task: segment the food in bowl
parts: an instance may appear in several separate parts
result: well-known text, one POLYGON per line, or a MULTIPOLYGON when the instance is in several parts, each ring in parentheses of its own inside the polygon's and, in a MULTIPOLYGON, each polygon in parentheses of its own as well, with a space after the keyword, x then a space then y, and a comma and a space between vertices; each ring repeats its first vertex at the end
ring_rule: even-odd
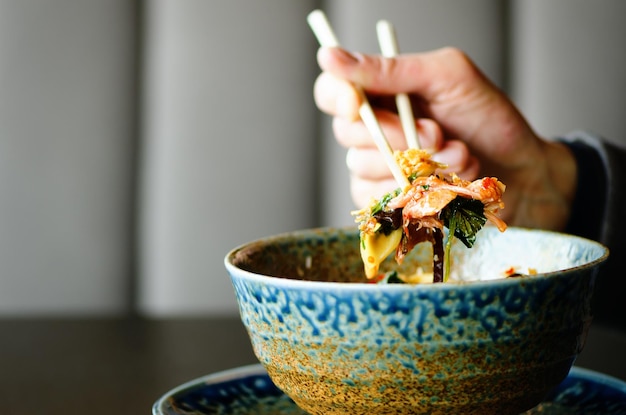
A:
MULTIPOLYGON (((458 241, 451 245, 451 270, 455 277, 445 284, 371 284, 364 282, 359 246, 360 232, 356 229, 321 229, 300 231, 261 239, 232 250, 224 259, 237 299, 242 320, 249 334, 255 354, 267 370, 274 383, 310 414, 499 414, 518 414, 538 404, 546 394, 563 380, 584 344, 591 318, 590 301, 598 267, 608 256, 608 250, 598 243, 570 235, 511 227, 504 234, 494 227, 485 227, 471 250, 458 241), (513 266, 519 269, 535 268, 537 274, 518 278, 507 278, 502 274, 513 266)), ((403 272, 420 267, 427 269, 432 266, 432 252, 426 243, 411 250, 399 265, 389 260, 381 265, 382 273, 393 269, 403 272)))
POLYGON ((429 279, 433 282, 443 282, 448 280, 450 273, 450 252, 452 240, 456 238, 461 241, 469 248, 474 244, 477 234, 488 220, 504 232, 507 226, 498 216, 499 210, 505 207, 502 198, 506 186, 495 177, 487 177, 472 181, 463 180, 454 174, 446 176, 436 171, 447 166, 433 160, 427 151, 413 148, 403 151, 394 151, 394 158, 411 185, 398 189, 372 201, 366 208, 353 212, 359 225, 360 235, 360 248, 366 277, 372 279, 380 276, 379 271, 380 264, 393 252, 398 263, 419 243, 431 242, 433 251, 432 278, 426 278, 423 274, 418 277, 414 274, 401 279, 406 282, 423 282, 429 279), (448 229, 447 238, 444 234, 444 228, 448 229))

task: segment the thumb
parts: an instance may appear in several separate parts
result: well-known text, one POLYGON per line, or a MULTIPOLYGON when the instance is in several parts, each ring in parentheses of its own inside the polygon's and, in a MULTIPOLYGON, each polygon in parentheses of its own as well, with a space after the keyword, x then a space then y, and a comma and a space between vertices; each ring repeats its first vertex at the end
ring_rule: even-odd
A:
POLYGON ((471 60, 460 50, 453 48, 446 48, 424 53, 404 54, 391 58, 375 55, 362 54, 357 52, 351 52, 339 47, 331 48, 323 47, 318 50, 317 58, 320 68, 338 78, 347 80, 374 94, 381 95, 385 94, 390 95, 401 93, 415 93, 427 101, 436 101, 442 96, 448 96, 452 87, 466 89, 479 87, 488 82, 471 60))
POLYGON ((351 52, 339 47, 323 47, 318 50, 317 58, 319 66, 322 70, 331 74, 337 78, 345 80, 355 84, 373 93, 384 93, 393 94, 400 91, 405 92, 404 85, 395 85, 395 83, 402 82, 402 75, 389 73, 398 70, 397 65, 391 65, 392 60, 381 56, 371 55, 367 55, 356 52, 351 52))

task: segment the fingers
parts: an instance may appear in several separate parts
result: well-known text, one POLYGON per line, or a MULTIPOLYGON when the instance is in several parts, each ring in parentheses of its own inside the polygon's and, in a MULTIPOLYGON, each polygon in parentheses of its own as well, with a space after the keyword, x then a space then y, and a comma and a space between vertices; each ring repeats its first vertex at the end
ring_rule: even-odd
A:
POLYGON ((344 118, 348 120, 357 120, 359 117, 359 112, 360 100, 359 95, 351 84, 347 81, 338 78, 327 72, 322 72, 315 81, 314 88, 314 96, 315 102, 319 109, 328 114, 344 118))
MULTIPOLYGON (((342 118, 334 117, 332 126, 334 134, 338 142, 345 147, 370 147, 374 148, 375 144, 372 138, 372 134, 361 121, 352 121, 342 118)), ((407 147, 402 128, 396 115, 385 111, 375 111, 375 115, 390 146, 394 149, 404 149, 407 147)))
MULTIPOLYGON (((362 148, 367 147, 374 148, 375 145, 370 132, 361 121, 350 121, 343 118, 333 118, 333 132, 338 142, 345 147, 349 148, 352 147, 362 148)), ((405 136, 398 115, 390 112, 377 110, 375 114, 388 141, 393 149, 402 150, 407 148, 405 136)), ((439 125, 431 119, 418 119, 416 122, 416 128, 421 147, 431 152, 435 152, 439 150, 443 144, 444 140, 444 135, 439 125)))
POLYGON ((370 180, 354 175, 350 176, 350 187, 352 199, 355 204, 358 208, 363 208, 369 205, 373 198, 376 199, 380 199, 385 194, 390 192, 398 187, 397 182, 392 178, 380 180, 370 180))
POLYGON ((453 48, 444 48, 429 52, 417 54, 403 54, 391 59, 378 55, 369 55, 357 53, 352 53, 340 48, 319 48, 317 56, 318 63, 322 70, 330 73, 337 77, 359 85, 369 92, 376 94, 395 94, 399 92, 411 92, 416 93, 428 101, 437 100, 442 94, 455 93, 449 89, 463 85, 475 87, 477 83, 483 83, 487 80, 469 58, 460 50, 453 48))
POLYGON ((319 48, 317 56, 318 63, 322 70, 330 73, 341 79, 345 79, 373 92, 391 93, 404 92, 409 91, 402 85, 397 85, 404 83, 406 78, 410 78, 410 73, 406 73, 406 66, 400 66, 395 64, 400 60, 387 58, 377 55, 366 55, 358 53, 351 53, 341 48, 319 48))
MULTIPOLYGON (((456 140, 446 141, 438 152, 433 154, 433 159, 448 166, 446 168, 438 171, 444 174, 455 173, 465 180, 473 180, 477 178, 480 171, 480 164, 477 158, 472 155, 465 144, 456 140)), ((346 163, 351 175, 368 180, 383 180, 392 177, 383 157, 377 149, 373 147, 350 147, 346 155, 346 163)))
MULTIPOLYGON (((381 154, 375 147, 350 147, 347 153, 346 163, 350 172, 352 198, 358 207, 363 207, 370 203, 372 198, 379 199, 385 194, 398 187, 397 183, 393 178, 381 154)), ((462 141, 453 140, 444 142, 440 150, 433 155, 433 159, 445 164, 449 167, 439 172, 445 174, 455 173, 464 180, 475 180, 480 172, 480 164, 477 158, 471 155, 466 145, 462 141)))
POLYGON ((432 154, 438 152, 444 144, 444 134, 439 124, 433 120, 424 118, 416 120, 416 125, 420 147, 428 151, 432 154))
POLYGON ((466 144, 458 140, 450 140, 445 142, 444 146, 437 152, 433 154, 433 159, 441 163, 447 164, 448 168, 440 170, 441 173, 446 174, 454 173, 464 180, 475 180, 478 176, 480 172, 480 164, 477 158, 471 154, 466 144))
POLYGON ((346 164, 352 176, 367 180, 383 180, 392 177, 391 173, 379 151, 375 148, 362 148, 350 147, 346 155, 346 164))
POLYGON ((480 70, 462 51, 454 48, 446 48, 420 54, 405 54, 392 58, 386 58, 378 55, 352 54, 340 48, 321 48, 318 52, 318 62, 324 73, 316 84, 317 103, 332 115, 340 115, 352 120, 357 119, 355 109, 360 104, 351 89, 351 83, 359 85, 365 90, 372 103, 379 105, 379 97, 389 98, 398 93, 408 93, 419 105, 414 107, 419 117, 434 118, 447 133, 449 138, 462 139, 470 144, 472 148, 480 150, 484 157, 496 158, 510 155, 491 145, 493 139, 502 135, 502 125, 506 126, 510 136, 528 135, 528 126, 512 103, 480 70), (339 88, 336 81, 330 82, 328 76, 342 80, 339 88), (349 108, 340 112, 338 108, 349 108))

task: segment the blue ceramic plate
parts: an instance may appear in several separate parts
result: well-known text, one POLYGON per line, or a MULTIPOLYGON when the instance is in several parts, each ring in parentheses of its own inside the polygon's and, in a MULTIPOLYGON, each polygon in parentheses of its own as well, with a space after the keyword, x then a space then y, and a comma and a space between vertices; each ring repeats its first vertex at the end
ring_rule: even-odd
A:
MULTIPOLYGON (((232 415, 280 415, 307 415, 300 409, 272 383, 262 366, 257 364, 230 370, 206 376, 184 384, 168 392, 155 403, 152 410, 153 415, 209 415, 213 414, 232 415)), ((564 381, 536 408, 524 414, 575 415, 626 415, 626 382, 595 372, 585 369, 574 367, 564 381)))

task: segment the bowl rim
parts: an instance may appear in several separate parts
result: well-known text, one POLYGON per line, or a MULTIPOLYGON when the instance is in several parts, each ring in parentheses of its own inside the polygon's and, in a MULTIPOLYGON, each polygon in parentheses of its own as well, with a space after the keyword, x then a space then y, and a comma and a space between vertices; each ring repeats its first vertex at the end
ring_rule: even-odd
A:
POLYGON ((231 260, 236 253, 253 245, 265 244, 276 241, 299 236, 307 235, 337 233, 354 233, 358 231, 356 226, 348 227, 320 227, 294 230, 258 238, 239 245, 229 251, 224 258, 224 266, 232 279, 237 273, 237 278, 259 283, 272 281, 272 285, 295 288, 313 285, 319 290, 335 290, 339 287, 346 291, 360 291, 365 290, 393 292, 398 291, 454 290, 460 288, 476 287, 476 289, 499 286, 504 287, 523 281, 529 283, 533 281, 557 278, 563 278, 582 269, 596 268, 608 259, 610 252, 609 248, 599 242, 583 237, 562 232, 531 228, 510 226, 506 231, 540 233, 557 236, 573 238, 594 246, 602 252, 599 257, 585 264, 550 272, 541 272, 521 278, 495 278, 487 280, 455 281, 433 284, 378 284, 366 281, 362 282, 341 282, 302 280, 285 277, 258 274, 241 268, 233 264, 231 260))

